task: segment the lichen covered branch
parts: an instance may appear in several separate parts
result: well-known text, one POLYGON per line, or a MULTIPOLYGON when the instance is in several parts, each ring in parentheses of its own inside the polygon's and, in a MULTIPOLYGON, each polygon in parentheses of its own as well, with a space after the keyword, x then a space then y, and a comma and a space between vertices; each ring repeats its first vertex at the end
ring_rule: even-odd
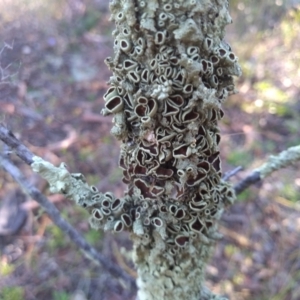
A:
POLYGON ((85 240, 78 231, 65 220, 62 218, 60 213, 56 207, 36 188, 29 183, 17 167, 8 159, 1 155, 0 156, 0 164, 6 172, 8 172, 19 185, 35 200, 43 207, 51 219, 77 246, 83 253, 86 257, 90 259, 94 262, 101 265, 113 275, 124 280, 125 282, 129 283, 130 288, 135 289, 135 283, 133 278, 128 275, 125 271, 106 258, 102 256, 99 252, 88 243, 85 240))
POLYGON ((95 193, 99 194, 97 188, 92 186, 88 186, 83 175, 79 173, 75 173, 71 174, 67 169, 65 164, 63 163, 58 167, 56 167, 50 163, 37 156, 33 156, 33 161, 31 165, 33 171, 39 174, 50 183, 50 191, 53 193, 59 193, 63 194, 68 198, 74 200, 77 204, 82 206, 86 199, 91 199, 95 193))
POLYGON ((295 162, 300 160, 300 145, 292 147, 291 147, 286 150, 275 156, 270 156, 265 164, 264 164, 256 170, 254 170, 260 173, 261 180, 268 176, 273 172, 277 170, 281 169, 294 164, 295 162))
POLYGON ((244 179, 236 184, 234 188, 236 195, 240 194, 242 192, 251 185, 252 185, 262 180, 273 173, 275 171, 285 168, 294 164, 298 161, 300 161, 300 145, 291 147, 283 151, 277 155, 273 155, 269 157, 267 161, 263 165, 256 169, 244 179))

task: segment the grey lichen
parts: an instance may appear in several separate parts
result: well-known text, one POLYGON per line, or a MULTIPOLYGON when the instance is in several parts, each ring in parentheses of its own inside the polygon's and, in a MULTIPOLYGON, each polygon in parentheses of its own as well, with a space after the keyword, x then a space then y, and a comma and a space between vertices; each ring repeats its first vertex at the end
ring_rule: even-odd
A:
POLYGON ((253 171, 255 171, 259 172, 260 176, 262 179, 268 176, 273 172, 289 165, 291 165, 296 162, 300 160, 300 145, 292 147, 291 147, 277 155, 278 156, 270 156, 267 162, 257 169, 253 171))
POLYGON ((79 173, 75 173, 71 174, 67 169, 65 164, 61 163, 59 167, 56 167, 50 163, 37 156, 32 157, 33 161, 31 165, 33 171, 39 173, 43 178, 47 180, 50 185, 50 191, 53 193, 60 193, 73 200, 78 204, 84 206, 88 204, 95 194, 98 194, 98 190, 94 187, 88 186, 83 175, 79 173))

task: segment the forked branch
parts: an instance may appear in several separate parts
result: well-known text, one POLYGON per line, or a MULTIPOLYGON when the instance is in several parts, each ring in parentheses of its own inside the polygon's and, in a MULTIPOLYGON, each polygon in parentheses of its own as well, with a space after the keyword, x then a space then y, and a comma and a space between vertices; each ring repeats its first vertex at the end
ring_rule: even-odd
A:
MULTIPOLYGON (((113 275, 122 279, 128 283, 132 289, 136 289, 135 280, 131 277, 121 268, 103 256, 85 240, 79 232, 75 228, 62 218, 60 213, 56 207, 36 188, 29 183, 20 171, 7 157, 0 155, 0 164, 5 171, 10 174, 17 183, 35 200, 44 208, 51 219, 77 246, 84 254, 88 258, 97 264, 100 264, 113 275)), ((25 162, 30 165, 33 161, 34 154, 25 146, 4 126, 0 123, 0 139, 7 145, 25 162)))

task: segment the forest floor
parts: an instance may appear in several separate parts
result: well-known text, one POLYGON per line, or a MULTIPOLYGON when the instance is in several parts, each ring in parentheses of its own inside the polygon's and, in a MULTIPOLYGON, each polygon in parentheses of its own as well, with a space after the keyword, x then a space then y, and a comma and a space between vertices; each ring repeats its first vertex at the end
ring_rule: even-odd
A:
MULTIPOLYGON (((119 143, 110 135, 111 119, 100 115, 110 73, 103 62, 106 57, 112 55, 113 41, 111 35, 113 24, 109 21, 108 0, 73 0, 33 1, 7 0, 0 3, 1 18, 0 31, 0 121, 15 133, 33 152, 57 165, 62 161, 66 162, 70 171, 85 173, 88 183, 96 185, 102 193, 109 190, 121 197, 125 188, 121 180, 121 172, 118 168, 119 143)), ((289 147, 300 144, 300 1, 246 1, 230 1, 234 23, 227 30, 227 39, 237 55, 243 70, 243 76, 237 80, 238 94, 230 97, 224 107, 225 115, 220 126, 222 131, 221 151, 224 173, 238 166, 245 168, 230 180, 236 183, 265 161, 270 154, 275 154, 289 147)), ((227 295, 231 300, 300 300, 300 163, 293 167, 277 172, 257 186, 253 186, 240 195, 237 202, 223 215, 219 229, 224 236, 217 245, 207 270, 207 284, 214 292, 227 295)), ((102 300, 133 299, 135 291, 131 291, 132 297, 125 296, 124 285, 100 267, 87 260, 65 235, 54 225, 38 204, 21 193, 9 175, 0 170, 0 217, 2 208, 21 201, 27 213, 27 218, 22 227, 13 235, 8 235, 0 231, 0 300, 7 300, 70 300, 102 300)), ((18 165, 30 181, 40 188, 60 210, 63 216, 83 234, 87 240, 109 259, 114 261, 135 277, 134 267, 129 258, 131 244, 127 234, 111 235, 89 229, 87 213, 59 195, 50 195, 44 182, 19 160, 14 158, 14 162, 18 165)))

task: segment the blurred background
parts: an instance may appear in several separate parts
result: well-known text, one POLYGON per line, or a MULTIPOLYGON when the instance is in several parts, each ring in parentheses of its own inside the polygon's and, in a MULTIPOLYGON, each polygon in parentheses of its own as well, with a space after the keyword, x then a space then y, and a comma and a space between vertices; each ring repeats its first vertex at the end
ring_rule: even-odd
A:
MULTIPOLYGON (((112 118, 100 116, 100 112, 110 73, 102 61, 112 54, 112 36, 113 24, 109 21, 108 0, 0 0, 0 121, 15 133, 33 152, 57 165, 62 161, 66 162, 70 171, 84 173, 89 184, 95 184, 102 192, 110 190, 119 196, 123 194, 124 187, 118 167, 119 143, 109 134, 112 118)), ((245 168, 230 181, 237 182, 265 161, 268 156, 300 143, 300 1, 292 0, 230 0, 230 9, 234 23, 227 27, 227 39, 239 59, 244 74, 236 82, 239 93, 229 98, 224 107, 225 116, 221 124, 222 136, 221 149, 224 173, 240 165, 245 168)), ((231 300, 287 300, 300 299, 300 163, 276 173, 261 184, 250 188, 238 197, 238 202, 222 216, 220 231, 225 235, 217 246, 207 270, 207 284, 214 292, 228 295, 231 300)), ((122 284, 104 270, 85 259, 69 239, 54 225, 39 205, 22 193, 9 175, 0 170, 0 300, 38 299, 71 300, 96 300, 133 299, 134 291, 127 291, 122 284)), ((135 272, 130 257, 130 242, 127 234, 113 235, 95 231, 89 228, 87 213, 59 195, 49 195, 46 184, 18 159, 13 157, 14 162, 19 166, 30 181, 40 188, 60 210, 63 216, 82 233, 93 246, 134 276, 135 272)), ((0 145, 1 152, 6 148, 0 145)))

